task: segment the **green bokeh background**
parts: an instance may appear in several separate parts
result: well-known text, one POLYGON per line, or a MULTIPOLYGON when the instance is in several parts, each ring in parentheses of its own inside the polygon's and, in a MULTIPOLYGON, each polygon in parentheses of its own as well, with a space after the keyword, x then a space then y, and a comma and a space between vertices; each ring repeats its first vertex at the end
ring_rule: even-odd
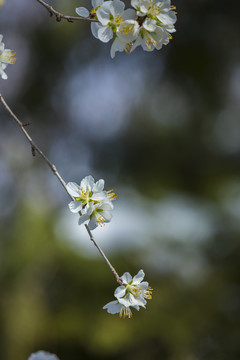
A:
MULTIPOLYGON (((0 314, 0 360, 25 360, 32 352, 43 349, 57 354, 61 360, 98 359, 128 360, 132 359, 193 360, 236 360, 240 358, 239 329, 240 305, 240 124, 239 119, 240 97, 239 17, 240 7, 238 2, 199 0, 180 0, 175 3, 178 13, 177 31, 169 45, 158 51, 146 54, 138 48, 132 55, 118 54, 114 60, 110 59, 109 44, 100 43, 91 34, 89 23, 56 22, 37 1, 7 0, 0 10, 0 30, 7 47, 17 50, 17 63, 7 68, 8 81, 0 80, 0 90, 5 99, 22 121, 30 121, 29 132, 58 168, 65 180, 80 182, 81 178, 91 173, 96 179, 105 178, 108 188, 114 187, 120 199, 115 202, 116 213, 123 193, 131 217, 131 197, 134 193, 143 212, 138 216, 139 226, 147 222, 144 214, 150 213, 155 227, 159 216, 152 204, 161 204, 168 199, 181 199, 179 214, 185 212, 181 205, 192 201, 211 221, 211 228, 202 241, 178 241, 184 233, 170 217, 166 227, 180 232, 176 236, 148 230, 148 237, 131 242, 135 229, 128 230, 128 224, 121 223, 122 228, 126 227, 126 235, 117 235, 116 221, 102 229, 103 234, 111 226, 113 247, 109 250, 102 240, 101 244, 120 275, 127 271, 134 275, 140 268, 144 268, 147 280, 154 289, 153 299, 148 302, 147 309, 135 312, 133 318, 122 320, 103 311, 102 306, 112 299, 116 284, 111 273, 95 248, 91 254, 72 244, 71 233, 56 231, 64 216, 69 216, 67 210, 68 196, 39 156, 32 157, 31 150, 17 127, 1 105, 0 112, 0 314), (167 248, 168 258, 163 257, 167 248), (124 244, 120 249, 117 242, 124 244)), ((80 5, 91 6, 75 0, 57 0, 50 3, 65 14, 74 15, 74 9, 80 5)), ((80 233, 81 241, 90 242, 86 233, 80 233)), ((186 217, 186 223, 191 226, 191 210, 186 217)), ((138 225, 135 221, 136 237, 138 225)))

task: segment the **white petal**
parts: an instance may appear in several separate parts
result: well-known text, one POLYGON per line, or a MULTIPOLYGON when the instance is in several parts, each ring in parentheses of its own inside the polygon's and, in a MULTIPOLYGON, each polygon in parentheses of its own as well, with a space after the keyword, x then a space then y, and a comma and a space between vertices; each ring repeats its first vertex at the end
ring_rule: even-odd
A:
POLYGON ((101 26, 102 28, 102 25, 96 22, 91 22, 91 30, 94 37, 98 39, 98 31, 101 26))
POLYGON ((117 0, 113 0, 111 4, 110 5, 110 10, 111 14, 115 17, 120 14, 120 16, 123 12, 125 7, 125 3, 121 2, 123 1, 117 0))
POLYGON ((99 180, 94 184, 93 188, 93 192, 99 192, 103 191, 104 187, 104 181, 105 180, 101 179, 99 180))
POLYGON ((176 14, 173 12, 169 12, 167 13, 160 13, 157 17, 164 25, 167 24, 165 25, 170 25, 171 23, 171 25, 175 23, 177 19, 176 14))
POLYGON ((136 9, 138 6, 139 8, 140 3, 139 0, 131 0, 131 6, 136 9))
POLYGON ((68 205, 71 212, 76 213, 80 211, 81 211, 82 207, 82 202, 80 201, 75 200, 75 201, 70 202, 68 205))
POLYGON ((113 210, 114 208, 114 207, 111 200, 107 199, 106 200, 101 202, 101 206, 99 206, 99 208, 105 211, 106 210, 113 210))
POLYGON ((151 20, 153 19, 146 18, 146 20, 144 21, 142 26, 148 31, 152 32, 155 31, 156 27, 156 20, 151 20))
POLYGON ((59 360, 59 359, 55 354, 51 354, 47 352, 43 351, 38 351, 38 352, 31 354, 29 358, 27 359, 30 360, 59 360))
POLYGON ((78 221, 78 225, 80 225, 87 221, 88 219, 89 221, 89 215, 85 214, 84 214, 80 216, 78 221))
MULTIPOLYGON (((145 307, 145 306, 147 302, 144 298, 145 297, 138 296, 140 297, 135 297, 134 295, 130 294, 126 297, 126 301, 130 302, 129 303, 129 307, 130 305, 133 306, 140 306, 145 307)), ((120 302, 120 299, 119 300, 120 302)))
POLYGON ((94 193, 91 197, 92 200, 101 201, 108 200, 107 195, 107 193, 102 191, 103 192, 94 193))
POLYGON ((106 43, 112 39, 113 37, 113 32, 111 28, 107 26, 104 26, 100 28, 98 32, 98 36, 99 40, 100 40, 105 43, 106 43))
POLYGON ((97 224, 95 216, 92 216, 91 220, 89 221, 88 226, 90 230, 93 230, 97 227, 98 223, 97 224))
POLYGON ((80 187, 84 189, 85 190, 89 189, 90 191, 93 188, 94 184, 94 178, 90 175, 88 176, 86 176, 81 182, 81 183, 80 187))
POLYGON ((103 1, 103 4, 101 5, 101 9, 108 13, 109 15, 110 13, 110 5, 112 4, 112 0, 108 0, 110 1, 103 1))
POLYGON ((125 286, 121 286, 117 287, 114 293, 114 296, 117 298, 123 297, 125 294, 125 286))
POLYGON ((121 307, 121 304, 116 300, 111 302, 110 302, 106 304, 103 308, 103 309, 107 309, 107 312, 111 314, 113 314, 120 313, 122 305, 121 307))
POLYGON ((147 14, 148 10, 148 4, 149 6, 148 2, 144 2, 146 3, 142 3, 140 6, 140 12, 143 14, 147 14))
POLYGON ((145 274, 143 270, 140 270, 137 275, 134 276, 132 284, 137 285, 141 283, 141 282, 144 278, 145 274))
POLYGON ((105 222, 110 222, 112 218, 112 214, 108 211, 104 211, 100 213, 102 217, 107 221, 105 222))
POLYGON ((125 272, 120 278, 122 280, 123 284, 128 284, 132 279, 132 277, 129 272, 125 272))
POLYGON ((146 282, 141 282, 141 284, 139 284, 139 286, 143 291, 147 289, 149 287, 149 283, 145 281, 146 282))
POLYGON ((119 303, 125 306, 125 307, 134 306, 136 305, 132 305, 129 300, 125 297, 123 298, 118 298, 119 303))
POLYGON ((75 10, 78 15, 82 17, 87 18, 89 15, 89 10, 84 7, 77 7, 79 8, 75 8, 77 9, 75 10))
POLYGON ((107 26, 107 25, 109 22, 109 14, 110 16, 109 12, 108 12, 103 9, 103 6, 101 6, 96 12, 97 18, 103 26, 107 26))
POLYGON ((8 79, 8 77, 6 73, 1 69, 1 66, 0 68, 0 74, 3 80, 4 78, 4 80, 8 79))
POLYGON ((137 17, 136 11, 133 9, 128 9, 124 11, 123 16, 124 20, 135 20, 137 17))
POLYGON ((133 52, 138 46, 142 45, 143 40, 140 34, 134 43, 130 51, 133 52))
POLYGON ((97 7, 102 5, 104 1, 105 0, 92 0, 92 5, 95 10, 97 7))
POLYGON ((125 50, 125 48, 126 44, 122 42, 117 38, 116 37, 112 44, 110 52, 111 58, 114 58, 117 51, 121 52, 125 50))
POLYGON ((77 185, 77 184, 73 182, 69 182, 66 186, 68 192, 71 196, 75 197, 79 197, 79 192, 78 192, 80 189, 79 185, 77 185))

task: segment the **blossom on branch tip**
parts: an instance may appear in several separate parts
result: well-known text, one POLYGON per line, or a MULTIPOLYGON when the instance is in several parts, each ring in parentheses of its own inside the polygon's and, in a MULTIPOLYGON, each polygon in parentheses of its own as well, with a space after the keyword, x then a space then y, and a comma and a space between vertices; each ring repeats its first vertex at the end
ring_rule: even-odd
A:
POLYGON ((44 351, 38 351, 38 352, 31 354, 29 358, 27 359, 30 360, 59 360, 59 358, 54 354, 49 353, 44 351))
POLYGON ((1 75, 2 79, 6 79, 8 78, 7 75, 4 70, 5 70, 8 64, 14 64, 16 60, 15 54, 16 54, 13 50, 7 49, 5 49, 5 46, 3 42, 2 43, 3 35, 0 35, 0 77, 1 75))
POLYGON ((114 296, 118 299, 105 305, 102 309, 107 309, 108 312, 112 314, 119 313, 121 317, 131 317, 132 315, 130 307, 136 308, 135 309, 139 310, 140 306, 145 308, 146 303, 147 303, 146 299, 152 299, 152 289, 147 282, 142 281, 145 275, 143 270, 140 270, 137 275, 133 277, 127 272, 123 274, 120 278, 123 284, 115 289, 114 296))

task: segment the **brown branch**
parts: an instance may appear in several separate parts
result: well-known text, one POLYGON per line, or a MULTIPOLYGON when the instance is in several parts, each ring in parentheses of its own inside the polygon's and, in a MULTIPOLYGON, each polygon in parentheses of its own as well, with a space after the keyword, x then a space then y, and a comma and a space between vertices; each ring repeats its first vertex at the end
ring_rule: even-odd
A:
MULTIPOLYGON (((9 107, 5 101, 2 95, 0 93, 0 100, 7 111, 15 121, 18 125, 24 134, 31 146, 31 150, 33 157, 37 153, 40 155, 47 164, 53 173, 57 178, 69 196, 72 200, 76 200, 68 193, 66 183, 61 176, 58 171, 56 167, 47 157, 43 152, 36 144, 32 139, 29 134, 26 130, 25 128, 26 124, 22 123, 9 107)), ((92 233, 87 225, 85 225, 85 227, 89 236, 91 241, 93 242, 109 267, 111 271, 115 277, 118 284, 122 285, 122 282, 118 274, 96 241, 92 234, 92 233)), ((81 211, 79 214, 81 215, 81 211)))
POLYGON ((36 0, 47 9, 50 15, 51 16, 55 16, 56 20, 59 22, 63 19, 68 21, 69 22, 79 21, 98 22, 98 20, 93 18, 92 17, 90 13, 89 17, 71 16, 65 15, 55 10, 53 7, 42 0, 36 0))

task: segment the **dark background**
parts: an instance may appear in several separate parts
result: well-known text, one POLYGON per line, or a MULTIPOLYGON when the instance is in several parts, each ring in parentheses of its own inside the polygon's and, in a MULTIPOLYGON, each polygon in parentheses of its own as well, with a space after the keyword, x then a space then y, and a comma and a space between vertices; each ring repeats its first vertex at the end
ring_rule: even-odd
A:
MULTIPOLYGON (((82 227, 77 227, 77 217, 70 213, 67 206, 69 199, 64 190, 39 156, 32 157, 30 147, 7 112, 0 106, 0 358, 6 360, 25 360, 31 352, 41 349, 56 353, 61 360, 96 359, 222 360, 239 359, 240 271, 240 124, 239 120, 240 94, 239 2, 199 0, 174 2, 178 12, 177 30, 168 46, 148 54, 139 48, 131 55, 117 53, 115 60, 110 59, 110 45, 101 43, 91 35, 90 24, 82 22, 56 22, 36 0, 6 0, 0 11, 0 32, 7 47, 17 51, 17 63, 7 67, 8 81, 0 80, 0 92, 22 121, 31 123, 27 130, 54 163, 65 180, 79 182, 87 175, 105 179, 107 189, 113 188, 117 194, 113 222, 93 233, 121 276, 127 270, 133 275, 143 268, 154 293, 145 310, 135 311, 132 319, 123 320, 102 310, 102 306, 112 300, 116 282, 82 227)), ((87 2, 57 0, 50 3, 65 14, 75 15, 74 8, 84 5, 90 7, 87 2)))

